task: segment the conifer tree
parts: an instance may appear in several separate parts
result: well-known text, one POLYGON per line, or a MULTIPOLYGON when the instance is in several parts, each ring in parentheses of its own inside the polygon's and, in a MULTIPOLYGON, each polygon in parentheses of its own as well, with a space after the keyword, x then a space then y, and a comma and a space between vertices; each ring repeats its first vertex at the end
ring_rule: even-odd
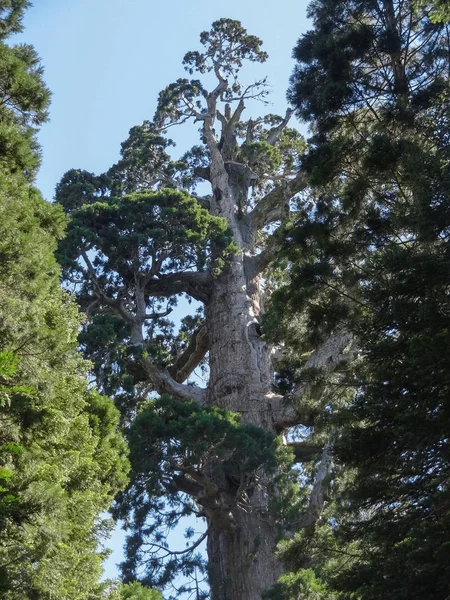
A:
POLYGON ((115 493, 125 486, 128 467, 126 447, 118 428, 119 416, 111 400, 87 389, 87 368, 76 349, 80 317, 76 304, 59 285, 60 270, 54 255, 58 240, 62 237, 66 220, 60 208, 46 203, 32 183, 41 158, 35 136, 37 128, 46 118, 50 94, 42 79, 42 68, 34 49, 27 45, 14 46, 7 42, 8 36, 21 30, 22 16, 29 2, 16 0, 0 2, 0 395, 0 596, 6 600, 93 600, 102 597, 104 585, 99 583, 104 552, 98 550, 111 526, 99 516, 109 506, 115 493))
MULTIPOLYGON (((283 558, 299 569, 279 582, 279 597, 290 598, 305 588, 311 597, 376 599, 385 598, 447 598, 450 584, 449 555, 449 370, 446 358, 449 341, 449 142, 449 25, 436 19, 435 4, 384 0, 355 2, 351 1, 320 0, 309 5, 314 28, 301 38, 293 53, 297 60, 289 95, 301 118, 310 123, 313 132, 306 164, 316 201, 310 210, 301 211, 286 238, 290 285, 276 294, 272 324, 282 311, 286 315, 277 335, 287 329, 297 339, 288 320, 300 322, 305 330, 320 337, 336 326, 356 337, 360 359, 335 384, 335 393, 330 398, 328 426, 335 429, 335 460, 346 475, 335 483, 335 504, 310 537, 300 536, 283 546, 283 558)), ((306 337, 296 343, 305 347, 306 337)))
MULTIPOLYGON (((69 171, 58 185, 56 199, 71 216, 68 236, 60 251, 66 282, 76 292, 89 320, 79 339, 93 366, 99 389, 114 395, 129 435, 133 473, 129 488, 118 500, 116 514, 126 519, 129 534, 124 573, 127 581, 139 577, 147 584, 168 585, 180 571, 193 577, 192 591, 203 597, 194 578, 200 578, 201 560, 195 553, 201 540, 206 539, 212 600, 254 600, 275 583, 283 568, 273 554, 282 531, 311 525, 323 508, 327 480, 328 450, 322 439, 312 444, 281 436, 292 427, 312 422, 308 406, 300 404, 310 386, 302 386, 286 395, 273 389, 275 363, 274 346, 262 337, 261 320, 271 287, 268 268, 279 244, 282 225, 289 217, 292 201, 305 189, 306 181, 299 169, 305 144, 298 132, 289 126, 290 110, 283 116, 245 117, 245 107, 267 99, 266 80, 245 84, 240 73, 246 62, 264 62, 267 57, 258 38, 249 34, 237 20, 221 19, 200 35, 201 49, 186 53, 183 62, 188 75, 167 86, 160 94, 154 119, 132 129, 123 146, 120 161, 101 177, 79 170, 69 171), (164 533, 190 513, 206 520, 206 533, 198 539, 190 530, 191 543, 184 553, 171 554, 164 533), (200 142, 177 161, 170 159, 167 129, 189 121, 200 125, 200 142), (169 315, 181 295, 194 300, 201 306, 185 318, 177 332, 169 315), (317 479, 300 491, 292 460, 321 465, 317 479), (195 369, 204 366, 207 384, 203 387, 188 379, 195 369), (198 194, 209 185, 210 194, 198 194)), ((308 366, 337 366, 347 359, 342 353, 348 343, 347 335, 336 332, 310 356, 308 366)))

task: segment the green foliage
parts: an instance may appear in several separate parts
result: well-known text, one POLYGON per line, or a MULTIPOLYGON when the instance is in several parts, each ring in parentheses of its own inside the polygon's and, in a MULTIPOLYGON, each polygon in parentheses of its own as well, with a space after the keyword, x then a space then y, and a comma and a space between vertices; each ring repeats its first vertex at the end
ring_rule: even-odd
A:
POLYGON ((58 202, 62 207, 65 213, 70 213, 74 210, 79 210, 84 204, 92 204, 100 201, 108 194, 111 183, 108 177, 104 175, 96 176, 85 171, 74 169, 69 170, 71 171, 66 172, 56 187, 55 196, 58 202))
POLYGON ((3 40, 13 33, 21 31, 21 22, 25 8, 30 4, 26 1, 18 0, 5 0, 0 3, 0 99, 0 168, 5 171, 24 172, 28 178, 32 178, 39 164, 38 146, 34 138, 37 126, 46 120, 50 97, 50 93, 43 81, 43 70, 34 48, 28 45, 11 46, 3 40))
MULTIPOLYGON (((305 164, 313 187, 313 201, 299 204, 298 221, 287 230, 284 259, 291 285, 276 293, 267 330, 280 337, 285 335, 289 345, 306 352, 331 333, 344 329, 355 334, 362 358, 333 383, 336 395, 329 395, 329 422, 339 433, 335 451, 339 466, 350 472, 337 486, 334 506, 312 539, 299 538, 285 545, 281 553, 296 569, 305 567, 305 549, 315 557, 314 571, 336 598, 381 599, 447 598, 450 576, 446 540, 450 534, 449 522, 448 395, 449 370, 444 358, 449 343, 448 260, 448 236, 449 228, 448 81, 439 75, 448 68, 446 26, 430 22, 428 5, 415 11, 413 3, 349 2, 321 1, 310 4, 314 28, 300 40, 294 52, 298 63, 291 82, 290 96, 300 116, 313 124, 314 134, 305 164), (403 54, 413 38, 414 53, 403 54), (296 330, 309 333, 297 343, 296 330)), ((289 387, 296 374, 291 369, 283 383, 289 387)))
POLYGON ((3 475, 0 496, 0 523, 2 542, 0 546, 0 588, 5 599, 18 600, 38 593, 43 599, 55 594, 60 598, 89 598, 101 574, 101 555, 97 554, 97 545, 102 536, 98 514, 107 508, 115 492, 125 485, 127 468, 126 449, 118 431, 118 415, 110 400, 86 392, 86 383, 77 373, 86 370, 75 351, 79 319, 75 305, 58 286, 58 270, 53 254, 56 242, 53 236, 63 222, 60 211, 44 202, 28 185, 8 176, 2 186, 0 249, 1 394, 2 398, 1 414, 0 457, 3 475))
POLYGON ((303 600, 332 600, 337 597, 331 594, 324 583, 317 579, 313 569, 302 569, 294 573, 288 573, 280 577, 278 582, 273 588, 263 595, 263 600, 296 600, 300 598, 303 600))
POLYGON ((175 167, 165 149, 175 144, 169 139, 164 138, 151 122, 145 121, 142 125, 131 128, 128 139, 121 146, 121 160, 108 171, 111 182, 112 194, 116 196, 151 189, 158 185, 163 185, 175 187, 173 179, 175 167))
POLYGON ((4 39, 8 37, 12 34, 21 32, 23 30, 22 21, 26 8, 30 7, 30 2, 27 0, 0 0, 0 39, 4 39))
MULTIPOLYGON (((111 401, 87 390, 86 368, 76 350, 80 318, 74 301, 59 285, 60 270, 53 254, 67 222, 59 206, 47 204, 30 182, 39 163, 39 151, 34 137, 36 128, 46 117, 49 93, 42 81, 42 69, 33 48, 26 46, 9 46, 2 42, 0 48, 0 219, 0 596, 6 600, 51 599, 91 600, 102 593, 103 585, 99 584, 105 552, 97 550, 111 527, 98 516, 109 506, 115 493, 126 485, 128 465, 125 444, 118 430, 119 416, 111 401)), ((2 38, 21 29, 22 14, 29 2, 0 1, 0 34, 2 38)))
POLYGON ((107 600, 162 600, 162 596, 160 592, 143 586, 139 581, 126 584, 120 584, 107 598, 107 600))
POLYGON ((193 402, 181 402, 165 395, 149 403, 137 416, 129 431, 130 457, 133 466, 130 484, 126 492, 119 494, 114 513, 117 517, 127 518, 130 535, 127 542, 127 560, 123 565, 125 580, 132 580, 144 570, 143 580, 149 585, 167 585, 181 569, 190 570, 203 567, 201 557, 192 551, 179 558, 172 558, 166 562, 158 556, 160 551, 168 548, 163 533, 165 527, 175 527, 183 517, 190 515, 202 516, 202 503, 208 505, 217 490, 217 485, 207 474, 215 472, 215 482, 219 473, 228 491, 228 502, 246 503, 263 477, 265 487, 284 485, 286 490, 285 505, 277 505, 275 523, 282 526, 295 499, 295 490, 289 489, 292 459, 291 451, 271 434, 260 427, 241 423, 240 415, 213 407, 202 407, 193 402), (143 547, 148 548, 146 555, 141 552, 143 547), (195 503, 189 496, 197 497, 195 503))
POLYGON ((428 9, 430 6, 432 10, 430 14, 432 20, 436 22, 449 22, 450 18, 450 8, 448 4, 447 0, 435 0, 430 2, 423 0, 416 0, 415 4, 419 10, 422 8, 428 9))
MULTIPOLYGON (((222 18, 212 23, 210 31, 203 31, 200 35, 200 42, 205 48, 205 52, 192 51, 187 53, 182 61, 185 67, 191 74, 195 70, 201 73, 209 72, 215 69, 214 64, 221 63, 225 76, 231 76, 236 77, 242 65, 242 61, 263 62, 267 59, 267 53, 261 50, 262 41, 255 36, 249 34, 239 21, 226 18, 222 18)), ((233 93, 239 93, 240 87, 233 89, 233 93)))
POLYGON ((162 485, 167 487, 167 481, 183 473, 184 468, 201 470, 208 455, 212 453, 216 462, 215 468, 223 472, 225 477, 230 477, 246 486, 252 484, 246 480, 252 478, 263 464, 267 473, 274 473, 279 463, 277 456, 277 443, 271 434, 258 426, 241 424, 241 415, 213 407, 201 407, 195 403, 178 401, 164 396, 139 413, 130 431, 129 437, 134 467, 137 472, 148 474, 145 483, 153 489, 152 495, 162 495, 156 488, 162 485))
POLYGON ((231 251, 230 236, 224 219, 213 217, 185 192, 166 189, 158 192, 141 192, 118 198, 105 198, 103 202, 86 205, 72 215, 67 236, 61 246, 62 264, 78 269, 76 261, 81 254, 93 250, 99 252, 93 262, 105 290, 113 295, 118 282, 128 286, 134 279, 135 273, 150 274, 163 275, 175 270, 215 268, 210 257, 210 249, 227 254, 231 251))

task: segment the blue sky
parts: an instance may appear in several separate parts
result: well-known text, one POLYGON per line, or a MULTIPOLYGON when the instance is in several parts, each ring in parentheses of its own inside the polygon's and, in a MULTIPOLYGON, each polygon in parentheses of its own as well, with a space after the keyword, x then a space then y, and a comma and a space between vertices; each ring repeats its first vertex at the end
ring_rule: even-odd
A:
MULTIPOLYGON (((265 74, 272 88, 270 112, 284 113, 286 106, 285 95, 293 65, 291 53, 296 40, 306 29, 306 0, 278 0, 265 5, 259 0, 228 0, 223 4, 214 0, 168 1, 138 0, 37 0, 25 18, 25 31, 20 38, 36 47, 45 67, 45 78, 53 94, 50 122, 42 128, 40 139, 43 149, 43 161, 37 184, 48 200, 52 199, 55 185, 69 168, 80 168, 99 173, 110 167, 118 159, 121 142, 126 138, 130 127, 152 118, 158 92, 169 83, 184 74, 181 61, 186 51, 197 47, 199 33, 221 16, 240 20, 249 32, 262 38, 270 59, 264 65, 249 65, 243 72, 243 78, 250 82, 265 74)), ((185 133, 172 131, 182 151, 196 140, 188 140, 185 133)))
MULTIPOLYGON (((35 0, 35 4, 28 12, 25 19, 25 31, 17 40, 35 45, 45 67, 45 79, 53 94, 49 123, 44 125, 39 137, 43 152, 43 160, 37 183, 47 200, 53 199, 55 185, 69 168, 79 168, 98 173, 106 171, 119 157, 120 143, 125 140, 131 127, 153 117, 158 92, 168 84, 184 74, 181 62, 186 51, 198 48, 199 33, 218 18, 227 17, 240 20, 250 33, 258 36, 265 42, 263 47, 269 54, 269 60, 264 65, 248 65, 242 72, 242 79, 250 83, 266 75, 272 90, 270 107, 257 106, 254 110, 284 114, 286 107, 286 91, 294 63, 290 55, 297 40, 307 29, 306 0, 280 0, 264 3, 259 0, 229 0, 223 3, 212 0, 169 1, 139 0, 35 0)), ((196 142, 195 129, 188 127, 169 133, 177 141, 176 156, 196 142)), ((110 541, 115 553, 108 562, 106 572, 110 578, 118 575, 115 565, 121 558, 123 535, 119 530, 110 541)))

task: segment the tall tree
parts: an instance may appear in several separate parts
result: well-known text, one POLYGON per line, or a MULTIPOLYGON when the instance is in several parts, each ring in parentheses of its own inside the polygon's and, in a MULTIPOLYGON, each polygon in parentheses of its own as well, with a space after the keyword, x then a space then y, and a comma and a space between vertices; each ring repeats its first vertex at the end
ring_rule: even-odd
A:
POLYGON ((127 468, 126 447, 118 428, 119 417, 112 401, 87 388, 87 369, 76 349, 80 318, 76 304, 59 285, 60 270, 54 256, 58 239, 62 236, 66 220, 60 207, 47 204, 32 184, 40 158, 35 135, 37 126, 45 120, 50 95, 42 79, 42 68, 33 48, 27 45, 13 46, 5 42, 9 35, 21 30, 21 20, 28 1, 0 1, 0 432, 0 596, 6 600, 51 599, 91 600, 100 597, 104 586, 99 583, 104 552, 97 550, 108 530, 108 523, 99 517, 110 503, 115 493, 125 485, 127 468))
MULTIPOLYGON (((72 284, 90 320, 81 337, 86 354, 94 361, 96 378, 102 389, 115 393, 129 431, 133 468, 132 482, 118 504, 118 514, 129 519, 128 559, 124 566, 126 577, 164 584, 170 581, 174 567, 193 574, 200 564, 194 553, 200 540, 194 541, 186 552, 188 563, 166 550, 164 529, 177 523, 182 515, 195 514, 206 519, 208 570, 213 600, 255 600, 276 581, 283 568, 274 555, 275 544, 289 520, 289 509, 305 512, 298 527, 312 522, 323 506, 322 477, 317 480, 311 500, 300 498, 290 466, 293 456, 278 436, 292 426, 308 422, 310 414, 272 389, 274 374, 274 347, 261 337, 260 323, 270 286, 266 270, 278 245, 280 229, 290 210, 291 201, 305 188, 305 179, 298 171, 305 143, 296 130, 288 126, 291 113, 244 119, 246 105, 267 98, 265 79, 246 86, 240 80, 244 62, 264 62, 267 57, 258 38, 248 34, 239 22, 221 18, 200 36, 202 50, 187 52, 183 62, 187 72, 201 79, 180 78, 160 93, 155 118, 131 130, 129 139, 122 145, 122 159, 102 179, 82 171, 69 171, 58 186, 57 199, 71 215, 69 235, 60 252, 67 283, 72 284), (164 131, 190 120, 200 125, 200 142, 176 163, 170 160, 164 131), (178 333, 166 317, 181 294, 202 304, 198 312, 185 318, 178 333), (195 369, 206 362, 206 388, 187 380, 195 369), (210 186, 210 195, 195 194, 197 183, 210 186), (165 566, 158 558, 158 551, 168 554, 165 566), (110 177, 109 190, 102 190, 102 182, 110 177), (158 401, 149 399, 154 391, 162 396, 158 401)), ((309 365, 339 364, 348 339, 338 332, 311 356, 309 365)), ((314 459, 321 454, 321 445, 303 447, 297 443, 297 461, 314 459)), ((298 398, 306 390, 305 385, 291 395, 298 398)))
MULTIPOLYGON (((318 597, 396 598, 448 598, 450 580, 449 553, 449 369, 445 357, 449 342, 449 134, 449 25, 435 20, 434 4, 386 0, 352 2, 321 0, 309 5, 314 28, 300 40, 294 52, 297 62, 289 94, 301 117, 311 123, 314 133, 306 164, 317 200, 313 210, 303 212, 287 238, 288 257, 291 263, 291 287, 277 293, 286 315, 294 312, 307 330, 321 336, 328 327, 341 327, 357 337, 361 361, 336 385, 329 411, 337 436, 336 457, 349 472, 340 487, 334 511, 312 541, 304 536, 285 546, 285 557, 305 568, 305 546, 317 556, 313 567, 326 581, 318 597), (353 389, 341 405, 338 400, 342 390, 353 389)), ((281 583, 287 598, 296 592, 295 576, 281 583)), ((298 572, 297 584, 304 584, 308 573, 298 572)))

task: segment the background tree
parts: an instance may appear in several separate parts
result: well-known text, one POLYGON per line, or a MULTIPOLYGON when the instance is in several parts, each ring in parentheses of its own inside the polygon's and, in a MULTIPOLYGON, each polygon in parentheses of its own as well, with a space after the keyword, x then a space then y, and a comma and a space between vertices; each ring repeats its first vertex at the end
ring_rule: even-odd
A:
POLYGON ((134 582, 127 584, 119 583, 116 589, 111 591, 108 600, 162 600, 162 595, 158 591, 146 588, 138 582, 134 582))
MULTIPOLYGON (((244 108, 256 100, 265 101, 268 88, 264 79, 245 86, 239 72, 246 61, 263 62, 267 57, 258 38, 249 34, 238 21, 220 19, 199 36, 203 50, 186 53, 183 62, 190 78, 180 78, 160 93, 155 119, 131 130, 129 139, 122 145, 122 158, 108 173, 109 189, 101 192, 96 176, 77 170, 65 175, 57 189, 57 199, 71 216, 68 236, 60 251, 67 284, 74 290, 90 321, 80 337, 87 357, 92 358, 99 388, 114 392, 129 434, 133 464, 132 480, 126 493, 119 497, 116 514, 126 519, 130 533, 124 572, 127 580, 139 577, 148 584, 166 585, 179 570, 196 578, 203 565, 195 554, 199 541, 194 539, 183 555, 169 553, 164 531, 177 524, 183 515, 193 514, 206 519, 208 570, 213 600, 256 599, 275 582, 283 567, 274 557, 275 543, 291 519, 287 505, 296 515, 298 528, 312 523, 322 509, 327 478, 328 452, 323 443, 296 444, 296 459, 322 465, 316 483, 311 469, 312 500, 300 493, 290 466, 294 456, 278 436, 294 425, 310 423, 310 411, 273 390, 274 347, 261 336, 260 323, 270 288, 267 268, 278 246, 282 223, 288 218, 292 201, 305 189, 305 180, 299 169, 305 143, 296 130, 288 127, 291 110, 285 116, 269 115, 244 120, 244 108), (190 121, 200 124, 200 142, 175 163, 167 155, 166 129, 190 121), (178 332, 167 318, 180 295, 195 300, 193 313, 184 319, 178 332), (188 380, 196 368, 206 363, 206 388, 188 380), (202 196, 194 192, 210 185, 210 193, 202 196), (154 392, 162 397, 151 401, 154 392)), ((336 331, 310 358, 308 365, 338 365, 347 358, 342 354, 349 337, 336 331)), ((292 398, 302 396, 308 385, 293 391, 292 398)))
POLYGON ((104 585, 99 583, 105 551, 98 551, 111 526, 99 516, 110 504, 115 493, 125 485, 128 466, 126 447, 118 428, 119 416, 111 401, 88 389, 86 381, 87 368, 76 350, 80 319, 76 304, 59 285, 60 270, 54 256, 58 240, 62 235, 66 220, 60 207, 47 204, 32 184, 40 158, 35 135, 37 126, 45 120, 50 95, 42 80, 42 68, 33 48, 27 45, 11 46, 6 41, 10 34, 20 31, 23 12, 29 2, 13 1, 0 2, 0 368, 0 595, 7 600, 51 599, 92 600, 102 595, 104 585))
MULTIPOLYGON (((449 369, 444 357, 449 343, 449 178, 448 111, 449 84, 448 23, 436 23, 430 2, 417 9, 412 1, 342 2, 322 0, 309 5, 314 28, 301 38, 294 52, 297 63, 288 93, 300 116, 312 125, 313 136, 305 164, 315 193, 315 204, 303 211, 285 239, 291 285, 278 292, 271 323, 286 315, 278 335, 291 336, 293 347, 308 349, 308 337, 299 338, 288 321, 319 338, 338 326, 356 336, 361 359, 335 385, 335 393, 330 398, 328 425, 335 429, 337 458, 348 474, 336 484, 336 503, 312 536, 300 536, 283 547, 283 558, 302 570, 280 582, 280 597, 294 597, 302 585, 318 598, 448 598, 449 582, 449 417, 449 369)), ((292 382, 292 370, 286 374, 286 385, 292 382)))

